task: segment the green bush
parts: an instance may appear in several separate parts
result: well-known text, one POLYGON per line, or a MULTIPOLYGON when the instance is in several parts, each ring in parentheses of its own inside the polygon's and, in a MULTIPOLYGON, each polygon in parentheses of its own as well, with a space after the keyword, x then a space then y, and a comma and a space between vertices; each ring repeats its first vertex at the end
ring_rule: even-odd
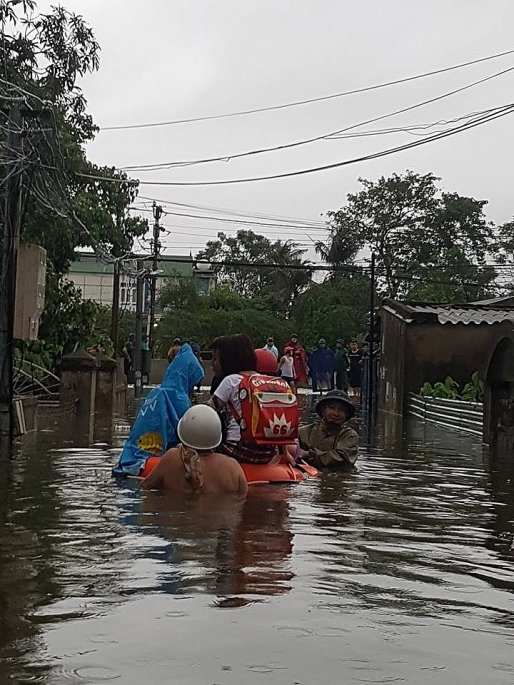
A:
POLYGON ((474 372, 470 380, 460 392, 459 385, 448 375, 444 382, 437 382, 432 386, 429 382, 425 382, 420 390, 420 395, 427 397, 431 397, 449 399, 460 399, 472 402, 481 402, 483 399, 483 382, 479 377, 478 372, 474 372))

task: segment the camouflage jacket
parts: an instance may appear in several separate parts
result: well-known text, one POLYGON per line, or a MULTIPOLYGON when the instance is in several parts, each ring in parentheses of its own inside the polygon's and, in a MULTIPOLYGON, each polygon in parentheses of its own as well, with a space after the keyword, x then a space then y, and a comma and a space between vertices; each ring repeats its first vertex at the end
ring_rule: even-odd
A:
POLYGON ((356 462, 358 455, 358 433, 346 423, 341 427, 322 421, 301 427, 299 431, 299 440, 301 448, 309 451, 306 461, 318 468, 328 467, 333 468, 342 468, 351 466, 356 462))

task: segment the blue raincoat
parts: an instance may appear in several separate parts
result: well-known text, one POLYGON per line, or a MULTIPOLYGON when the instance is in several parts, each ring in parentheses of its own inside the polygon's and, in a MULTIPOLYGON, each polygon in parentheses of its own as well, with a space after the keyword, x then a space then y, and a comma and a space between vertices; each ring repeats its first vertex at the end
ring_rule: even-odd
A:
POLYGON ((160 387, 151 390, 139 412, 129 437, 124 447, 117 466, 113 470, 113 475, 129 475, 138 476, 143 469, 149 456, 162 455, 169 449, 178 443, 176 431, 179 420, 191 405, 189 392, 200 383, 204 375, 204 370, 188 343, 181 348, 167 370, 160 387))

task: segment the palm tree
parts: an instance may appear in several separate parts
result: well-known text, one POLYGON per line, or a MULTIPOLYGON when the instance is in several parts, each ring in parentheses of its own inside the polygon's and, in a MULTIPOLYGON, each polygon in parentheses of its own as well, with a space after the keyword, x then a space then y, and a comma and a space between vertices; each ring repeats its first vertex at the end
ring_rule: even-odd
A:
POLYGON ((296 297, 309 286, 314 269, 309 260, 305 260, 303 257, 307 250, 301 248, 292 240, 281 241, 277 240, 271 245, 267 260, 273 264, 266 276, 271 290, 286 303, 288 311, 296 297))

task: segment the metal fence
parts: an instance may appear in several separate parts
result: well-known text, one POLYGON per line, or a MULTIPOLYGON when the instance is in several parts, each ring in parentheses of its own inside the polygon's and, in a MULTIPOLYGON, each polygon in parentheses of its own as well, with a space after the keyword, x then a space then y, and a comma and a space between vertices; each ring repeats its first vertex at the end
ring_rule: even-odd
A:
POLYGON ((408 400, 408 414, 420 419, 440 425, 457 431, 471 434, 482 437, 483 433, 483 405, 466 401, 427 397, 425 397, 410 392, 408 400))

